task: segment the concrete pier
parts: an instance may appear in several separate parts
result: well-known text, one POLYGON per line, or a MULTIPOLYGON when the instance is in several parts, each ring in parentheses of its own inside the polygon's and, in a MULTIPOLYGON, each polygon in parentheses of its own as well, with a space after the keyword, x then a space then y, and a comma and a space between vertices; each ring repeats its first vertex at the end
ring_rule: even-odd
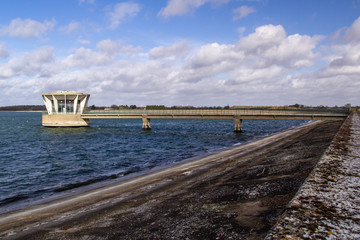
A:
POLYGON ((143 123, 142 126, 142 130, 151 130, 150 121, 150 119, 146 116, 148 115, 143 115, 142 118, 143 123))
POLYGON ((241 119, 238 117, 236 117, 235 120, 235 125, 234 132, 242 132, 242 119, 241 119))

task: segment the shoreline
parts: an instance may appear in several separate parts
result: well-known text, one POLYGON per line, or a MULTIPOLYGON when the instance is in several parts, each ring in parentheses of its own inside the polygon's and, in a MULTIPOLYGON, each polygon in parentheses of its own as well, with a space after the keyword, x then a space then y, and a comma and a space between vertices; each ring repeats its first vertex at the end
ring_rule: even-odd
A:
MULTIPOLYGON (((71 221, 79 216, 87 215, 91 215, 103 209, 111 207, 121 202, 126 201, 137 196, 163 188, 184 178, 195 178, 204 172, 208 171, 235 159, 241 158, 268 147, 300 133, 304 131, 308 131, 322 124, 322 122, 313 122, 252 142, 238 146, 197 159, 181 163, 145 174, 128 179, 73 196, 34 206, 0 215, 0 236, 16 236, 20 237, 25 234, 31 234, 41 229, 71 221)), ((239 162, 246 162, 244 160, 239 162)))

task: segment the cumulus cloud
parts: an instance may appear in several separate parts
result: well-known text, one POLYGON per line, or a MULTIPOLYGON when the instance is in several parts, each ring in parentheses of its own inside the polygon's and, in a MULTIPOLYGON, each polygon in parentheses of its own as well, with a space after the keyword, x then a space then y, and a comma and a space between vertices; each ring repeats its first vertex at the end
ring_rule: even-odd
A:
POLYGON ((337 68, 337 69, 341 68, 350 67, 354 67, 360 69, 360 68, 357 67, 360 66, 360 44, 356 44, 352 45, 343 46, 341 56, 338 57, 331 61, 329 65, 332 68, 337 68))
POLYGON ((194 55, 190 61, 190 66, 197 69, 203 67, 208 67, 214 69, 219 66, 226 64, 230 67, 234 65, 240 63, 244 58, 243 52, 236 51, 235 46, 230 44, 229 45, 214 43, 211 44, 207 44, 202 46, 194 55))
POLYGON ((70 22, 67 26, 61 27, 59 30, 64 33, 67 34, 69 34, 79 29, 80 27, 80 23, 78 22, 70 22))
POLYGON ((7 51, 5 43, 1 43, 0 41, 0 58, 8 58, 10 54, 8 50, 7 51))
POLYGON ((218 42, 208 43, 196 47, 189 40, 152 48, 148 52, 118 40, 106 39, 98 42, 95 48, 78 48, 63 58, 55 58, 52 47, 44 47, 11 59, 6 63, 0 62, 0 85, 10 91, 29 89, 35 92, 33 85, 43 91, 62 89, 70 85, 74 88, 92 94, 91 100, 95 105, 126 104, 134 104, 138 105, 155 104, 177 105, 181 104, 198 105, 272 105, 297 103, 315 105, 341 105, 350 102, 356 103, 360 100, 357 90, 360 86, 359 78, 360 74, 360 41, 346 40, 347 33, 355 34, 356 21, 345 32, 342 39, 334 44, 328 41, 321 42, 324 37, 295 34, 288 35, 282 25, 266 25, 258 27, 251 33, 231 43, 226 44, 218 42))
POLYGON ((210 3, 215 7, 217 7, 230 1, 228 0, 169 0, 166 6, 167 7, 162 8, 158 14, 160 16, 166 18, 174 16, 179 16, 191 13, 206 3, 210 3))
POLYGON ((108 55, 97 52, 87 48, 81 47, 74 52, 76 53, 71 54, 63 60, 63 65, 68 68, 84 68, 99 65, 103 65, 108 64, 112 62, 114 58, 108 55))
POLYGON ((308 67, 312 65, 316 55, 313 50, 323 37, 317 36, 312 37, 305 35, 296 34, 287 36, 286 32, 282 26, 266 25, 256 28, 255 32, 246 37, 241 38, 236 45, 239 50, 246 51, 246 55, 253 57, 253 61, 259 66, 263 66, 277 64, 293 68, 308 67))
POLYGON ((344 38, 347 42, 359 42, 360 40, 360 17, 358 18, 357 18, 351 26, 347 29, 346 34, 344 38))
POLYGON ((191 49, 191 48, 188 43, 189 42, 183 41, 181 42, 177 42, 169 46, 163 46, 152 48, 149 52, 149 56, 154 59, 167 58, 182 58, 186 56, 188 56, 187 55, 191 49))
MULTIPOLYGON (((298 90, 295 94, 306 96, 309 102, 319 102, 319 100, 336 105, 343 105, 349 103, 357 104, 360 100, 356 92, 360 86, 360 82, 356 80, 360 78, 360 40, 357 35, 360 31, 359 18, 348 28, 342 29, 339 31, 344 31, 344 35, 338 35, 338 41, 332 42, 330 44, 322 46, 321 59, 325 63, 315 70, 293 75, 288 78, 291 87, 298 90)), ((299 46, 303 46, 303 42, 299 41, 299 46)))
POLYGON ((29 38, 33 37, 38 38, 44 35, 49 31, 52 30, 55 25, 55 20, 53 19, 50 21, 46 20, 42 23, 31 19, 27 19, 23 20, 23 19, 18 18, 13 20, 12 20, 9 26, 5 26, 1 28, 0 29, 0 36, 20 37, 21 38, 29 38))
POLYGON ((84 39, 81 37, 80 36, 77 40, 78 43, 85 45, 89 44, 92 42, 90 40, 84 39))
POLYGON ((125 21, 137 16, 140 10, 140 5, 136 3, 132 2, 121 2, 116 4, 115 4, 113 8, 107 13, 110 23, 110 28, 113 29, 117 28, 117 27, 125 21))
POLYGON ((276 45, 284 39, 286 38, 286 33, 284 29, 281 25, 273 26, 275 25, 266 25, 256 28, 256 29, 254 33, 252 33, 248 36, 241 38, 239 42, 237 43, 238 47, 247 51, 251 52, 262 51, 263 49, 267 49, 272 47, 272 46, 276 45))
POLYGON ((166 17, 164 18, 179 15, 183 15, 193 11, 194 10, 207 2, 207 0, 170 0, 165 8, 161 9, 159 13, 159 16, 166 17))
POLYGON ((141 47, 134 47, 131 45, 127 45, 123 43, 124 42, 117 40, 113 40, 107 39, 99 42, 98 41, 97 47, 100 51, 109 55, 130 55, 135 54, 141 51, 142 50, 141 47))
POLYGON ((101 66, 105 66, 112 63, 121 55, 128 56, 136 54, 142 50, 138 47, 136 48, 130 45, 123 44, 121 41, 106 39, 98 42, 96 46, 98 51, 88 48, 81 47, 75 50, 75 52, 66 57, 62 62, 62 66, 69 69, 76 68, 88 68, 93 66, 97 67, 101 66))
POLYGON ((345 76, 352 79, 356 79, 360 73, 360 17, 354 21, 354 22, 350 27, 345 30, 345 34, 336 42, 332 45, 326 47, 329 57, 324 58, 330 61, 328 65, 316 73, 319 78, 326 79, 342 78, 345 76))
POLYGON ((242 6, 238 8, 233 10, 234 15, 233 18, 234 21, 239 19, 244 18, 250 14, 256 12, 254 8, 253 7, 249 7, 244 5, 245 6, 242 6))
POLYGON ((53 47, 44 46, 32 52, 25 52, 22 56, 13 58, 5 65, 0 65, 0 78, 8 78, 20 76, 35 77, 33 76, 49 75, 52 68, 51 65, 55 60, 54 51, 53 47))

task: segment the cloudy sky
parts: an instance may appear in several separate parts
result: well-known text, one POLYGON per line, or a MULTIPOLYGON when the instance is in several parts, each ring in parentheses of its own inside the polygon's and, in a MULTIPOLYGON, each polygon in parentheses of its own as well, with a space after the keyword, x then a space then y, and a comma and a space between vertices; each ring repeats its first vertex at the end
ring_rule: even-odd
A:
POLYGON ((348 103, 360 106, 360 0, 150 0, 115 1, 111 0, 27 0, 0 1, 0 106, 31 104, 42 104, 41 94, 62 90, 73 90, 91 94, 89 104, 100 106, 131 104, 142 106, 150 104, 207 106, 242 105, 288 105, 298 103, 308 105, 342 106, 348 103))

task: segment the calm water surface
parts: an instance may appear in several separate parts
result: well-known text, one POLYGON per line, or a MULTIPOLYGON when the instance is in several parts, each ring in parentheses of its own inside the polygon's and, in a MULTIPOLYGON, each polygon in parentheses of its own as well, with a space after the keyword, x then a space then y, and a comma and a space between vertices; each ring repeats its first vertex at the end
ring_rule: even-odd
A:
POLYGON ((0 112, 0 213, 38 202, 44 199, 49 199, 74 192, 86 186, 118 180, 152 169, 169 165, 192 158, 201 156, 250 141, 306 123, 306 121, 292 120, 243 120, 243 133, 239 134, 234 133, 234 120, 229 120, 153 119, 151 123, 152 130, 147 132, 141 130, 142 123, 141 119, 100 119, 92 120, 91 127, 81 128, 46 128, 41 125, 41 113, 22 113, 0 112))

